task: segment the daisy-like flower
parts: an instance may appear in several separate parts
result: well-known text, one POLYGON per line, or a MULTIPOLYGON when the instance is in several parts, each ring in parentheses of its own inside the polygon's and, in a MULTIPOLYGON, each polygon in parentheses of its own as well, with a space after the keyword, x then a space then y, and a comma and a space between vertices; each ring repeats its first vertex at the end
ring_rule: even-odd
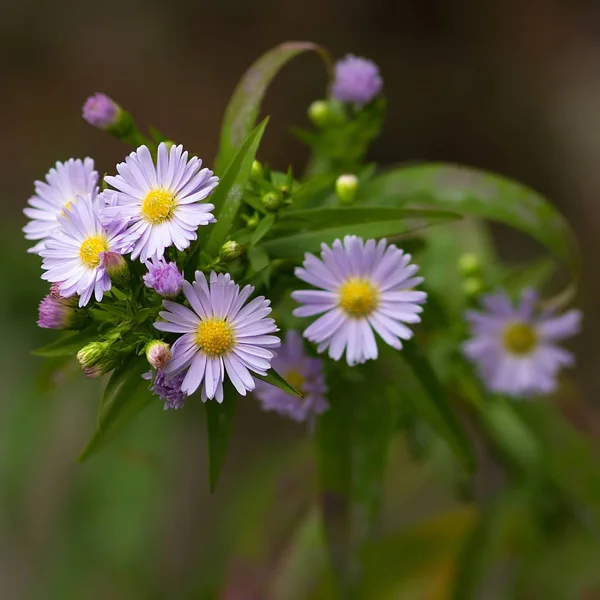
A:
POLYGON ((378 243, 372 238, 365 243, 362 238, 355 236, 345 236, 343 243, 337 239, 330 249, 326 244, 322 245, 321 260, 310 254, 306 254, 303 268, 297 268, 295 273, 298 278, 320 289, 295 291, 291 298, 304 305, 294 310, 294 316, 305 317, 326 313, 304 330, 304 337, 317 344, 319 353, 329 348, 329 356, 337 362, 345 352, 348 365, 353 365, 377 358, 378 350, 373 330, 389 345, 397 349, 402 349, 401 339, 408 340, 413 336, 412 332, 404 323, 420 323, 421 304, 425 302, 427 293, 411 289, 423 281, 423 277, 414 277, 419 267, 410 263, 411 256, 382 239, 378 243))
POLYGON ((572 336, 580 331, 581 312, 573 309, 559 316, 552 310, 537 311, 538 294, 532 290, 527 290, 522 293, 519 303, 515 306, 504 292, 483 296, 482 301, 485 312, 467 311, 466 318, 471 327, 472 338, 464 344, 463 349, 466 355, 475 365, 486 386, 490 391, 511 396, 528 396, 552 393, 557 387, 557 376, 562 367, 573 365, 574 359, 573 354, 555 345, 560 341, 572 336))
POLYGON ((30 206, 24 209, 24 214, 32 220, 23 229, 27 240, 41 240, 27 251, 39 254, 44 247, 44 240, 59 228, 59 216, 67 212, 78 196, 87 196, 95 193, 99 174, 94 169, 94 162, 90 157, 83 160, 71 159, 64 163, 59 162, 45 175, 46 182, 36 181, 34 185, 36 193, 27 201, 30 206))
POLYGON ((183 146, 172 146, 169 151, 165 143, 161 143, 158 148, 157 164, 155 166, 147 146, 142 146, 128 156, 124 162, 117 165, 118 176, 106 176, 104 180, 118 191, 112 195, 115 201, 102 209, 102 220, 110 222, 118 216, 129 221, 129 232, 136 241, 131 255, 133 259, 140 257, 143 262, 154 256, 162 258, 165 249, 173 244, 179 250, 185 250, 193 240, 197 239, 197 230, 199 226, 215 222, 212 212, 214 205, 203 202, 218 183, 218 178, 207 168, 201 169, 202 161, 194 156, 188 160, 188 152, 183 150, 183 146))
POLYGON ((332 90, 332 94, 334 98, 343 102, 353 103, 361 106, 370 103, 381 91, 383 83, 379 73, 379 69, 375 63, 367 59, 349 54, 343 59, 336 62, 335 69, 335 78, 332 90))
POLYGON ((45 272, 41 279, 60 284, 59 291, 64 298, 79 294, 79 307, 87 305, 93 293, 97 301, 101 300, 104 293, 111 288, 111 280, 103 265, 102 258, 105 252, 128 253, 131 248, 131 240, 125 231, 126 222, 117 220, 106 227, 101 224, 98 215, 98 202, 95 197, 78 197, 65 215, 59 217, 60 229, 51 237, 46 240, 45 247, 40 253, 43 258, 42 268, 45 272))
POLYGON ((263 381, 258 381, 254 393, 261 403, 262 407, 265 411, 273 411, 300 422, 307 421, 312 426, 317 415, 325 411, 329 407, 325 397, 327 390, 324 378, 322 361, 308 356, 304 350, 304 343, 301 335, 294 331, 287 331, 285 340, 272 362, 273 368, 289 383, 302 394, 304 398, 299 398, 263 381))
POLYGON ((149 288, 154 290, 160 295, 167 298, 174 298, 178 296, 181 290, 181 287, 184 280, 182 271, 180 272, 175 262, 167 262, 161 259, 152 258, 146 265, 148 271, 143 277, 144 284, 149 288))
POLYGON ((165 375, 171 375, 187 370, 181 386, 182 392, 190 396, 202 385, 202 401, 215 398, 219 402, 223 402, 223 384, 226 374, 241 396, 254 389, 255 382, 249 371, 265 376, 274 355, 268 348, 278 347, 281 343, 278 337, 270 335, 278 330, 273 319, 267 317, 271 312, 270 301, 261 296, 244 305, 255 288, 246 285, 242 290, 233 282, 228 274, 211 273, 209 283, 203 273, 197 270, 193 284, 183 281, 183 292, 192 309, 168 300, 162 302, 166 310, 159 313, 163 320, 155 323, 157 329, 164 332, 183 334, 171 347, 172 358, 163 369, 165 375))

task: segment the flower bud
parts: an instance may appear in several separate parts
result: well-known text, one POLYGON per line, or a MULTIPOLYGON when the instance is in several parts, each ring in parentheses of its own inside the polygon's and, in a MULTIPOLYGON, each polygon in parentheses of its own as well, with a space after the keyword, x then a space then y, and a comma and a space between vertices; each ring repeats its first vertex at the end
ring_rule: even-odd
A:
POLYGON ((282 197, 279 193, 273 192, 269 192, 264 195, 262 199, 262 203, 266 210, 270 212, 275 212, 280 209, 283 205, 283 201, 282 197))
POLYGON ((330 110, 327 101, 323 100, 319 100, 314 102, 309 106, 308 111, 308 115, 313 124, 317 127, 321 128, 327 125, 330 119, 330 110))
POLYGON ((242 215, 242 217, 245 221, 248 228, 253 230, 257 227, 260 221, 260 219, 259 215, 255 212, 252 216, 242 215))
POLYGON ((112 345, 108 342, 90 342, 77 353, 77 358, 81 365, 84 373, 87 377, 92 378, 100 376, 109 372, 116 366, 115 357, 111 355, 110 349, 112 345))
POLYGON ((52 295, 48 295, 40 302, 39 309, 39 317, 37 323, 39 327, 43 328, 63 330, 64 329, 71 329, 75 323, 76 309, 72 306, 60 300, 54 299, 52 295))
POLYGON ((124 284, 128 282, 129 278, 129 269, 126 261, 120 254, 116 252, 109 251, 101 253, 101 262, 102 266, 113 282, 117 284, 124 284))
POLYGON ((167 298, 174 298, 178 296, 181 290, 184 279, 183 274, 178 268, 176 262, 171 262, 167 263, 164 259, 156 259, 154 256, 146 265, 148 272, 143 276, 143 280, 147 288, 153 289, 160 295, 167 298))
POLYGON ((92 125, 103 130, 109 130, 117 125, 123 112, 120 106, 113 101, 110 97, 102 93, 97 93, 87 99, 83 107, 83 118, 92 125))
POLYGON ((157 369, 164 368, 167 363, 171 360, 171 350, 169 344, 161 340, 153 340, 147 344, 145 351, 147 359, 151 366, 157 369))
POLYGON ((254 160, 252 164, 251 173, 251 177, 255 179, 259 179, 263 177, 264 173, 264 170, 260 162, 256 160, 254 160))
POLYGON ((464 293, 467 297, 472 298, 476 297, 482 293, 484 289, 484 285, 482 280, 478 277, 468 277, 463 281, 462 288, 464 293))
POLYGON ((61 283, 53 283, 50 288, 49 297, 53 300, 59 301, 68 306, 76 306, 78 303, 78 296, 74 295, 74 296, 67 297, 63 296, 60 290, 61 283))
POLYGON ((471 276, 476 274, 480 272, 481 268, 481 264, 479 258, 476 254, 472 253, 464 253, 459 259, 458 264, 460 272, 465 276, 471 276))
POLYGON ((343 174, 338 177, 335 184, 335 190, 341 205, 350 206, 354 201, 358 192, 358 178, 352 174, 343 174))
POLYGON ((236 242, 231 240, 224 243, 221 249, 220 254, 220 259, 224 262, 229 262, 234 260, 238 258, 243 254, 245 250, 243 246, 236 242))

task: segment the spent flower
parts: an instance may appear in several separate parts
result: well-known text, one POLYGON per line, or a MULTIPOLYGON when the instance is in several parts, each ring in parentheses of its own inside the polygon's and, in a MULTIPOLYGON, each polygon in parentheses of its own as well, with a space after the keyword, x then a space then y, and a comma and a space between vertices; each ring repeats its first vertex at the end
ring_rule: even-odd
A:
POLYGON ((342 102, 353 103, 360 106, 370 103, 381 91, 383 83, 379 73, 379 69, 375 63, 367 59, 349 54, 345 58, 338 61, 335 66, 335 77, 332 89, 332 96, 342 102))

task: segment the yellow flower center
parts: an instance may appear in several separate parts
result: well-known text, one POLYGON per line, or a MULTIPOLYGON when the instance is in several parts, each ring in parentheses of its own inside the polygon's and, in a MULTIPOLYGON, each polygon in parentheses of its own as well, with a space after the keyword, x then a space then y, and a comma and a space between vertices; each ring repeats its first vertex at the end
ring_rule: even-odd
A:
POLYGON ((141 208, 144 218, 154 225, 159 224, 172 218, 176 207, 176 201, 172 193, 162 189, 157 189, 149 191, 142 202, 141 208))
POLYGON ((196 342, 202 352, 211 358, 216 358, 224 355, 230 352, 235 343, 235 339, 234 330, 231 324, 222 319, 216 318, 210 318, 199 323, 196 332, 196 342))
POLYGON ((71 210, 71 206, 74 201, 75 200, 68 200, 70 201, 66 201, 63 206, 63 210, 61 212, 61 216, 65 217, 67 212, 68 212, 71 210))
POLYGON ((299 371, 295 370, 291 370, 285 373, 285 380, 293 387, 302 394, 304 393, 305 378, 299 371))
POLYGON ((95 234, 85 239, 81 245, 79 253, 80 259, 83 264, 90 269, 98 267, 101 261, 100 254, 109 250, 108 240, 103 235, 95 234))
POLYGON ((358 278, 349 278, 339 289, 339 306, 350 318, 360 318, 368 316, 376 309, 379 303, 379 292, 369 281, 358 278))
POLYGON ((538 339, 537 333, 534 327, 526 323, 519 322, 515 322, 508 325, 503 332, 503 342, 506 350, 514 354, 521 355, 530 353, 536 347, 538 339))

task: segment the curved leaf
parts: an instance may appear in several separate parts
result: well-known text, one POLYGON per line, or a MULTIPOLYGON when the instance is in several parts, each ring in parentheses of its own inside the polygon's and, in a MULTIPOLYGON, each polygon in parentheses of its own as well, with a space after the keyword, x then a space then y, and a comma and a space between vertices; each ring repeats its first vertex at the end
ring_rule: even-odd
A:
POLYGON ((32 352, 35 355, 47 358, 54 358, 74 355, 85 345, 94 339, 99 335, 96 327, 91 327, 86 329, 77 331, 69 331, 65 333, 58 339, 44 346, 37 349, 32 352))
POLYGON ((253 375, 255 378, 263 381, 272 385, 293 396, 297 397, 302 398, 302 394, 298 391, 292 386, 280 375, 272 368, 271 368, 265 376, 254 373, 253 375))
POLYGON ((291 41, 279 45, 273 48, 260 57, 245 73, 238 84, 229 102, 224 117, 220 137, 220 148, 215 164, 216 173, 221 173, 229 163, 236 151, 254 127, 260 108, 261 103, 268 87, 278 72, 293 58, 307 51, 319 53, 331 78, 332 67, 330 57, 324 48, 311 42, 291 41))
POLYGON ((545 246, 569 267, 577 280, 580 268, 580 255, 575 237, 564 217, 542 196, 524 185, 492 173, 472 168, 449 164, 425 164, 397 168, 375 178, 361 190, 361 196, 370 199, 376 204, 391 202, 395 204, 425 206, 448 210, 465 215, 502 222, 529 235, 545 246))

